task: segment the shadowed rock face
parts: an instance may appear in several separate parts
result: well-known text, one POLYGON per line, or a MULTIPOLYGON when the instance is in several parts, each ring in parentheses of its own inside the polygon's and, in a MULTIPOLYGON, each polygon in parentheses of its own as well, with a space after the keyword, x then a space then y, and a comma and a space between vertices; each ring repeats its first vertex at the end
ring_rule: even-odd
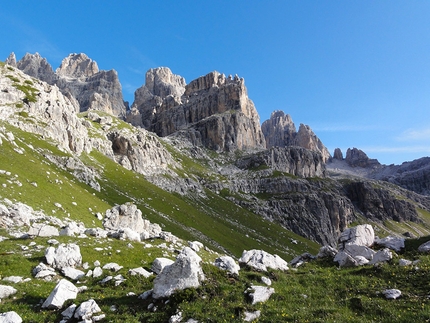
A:
POLYGON ((323 144, 319 138, 315 135, 310 127, 301 123, 299 129, 296 133, 296 128, 290 116, 282 111, 274 111, 271 115, 270 119, 263 122, 262 126, 262 130, 264 134, 267 148, 276 147, 282 147, 297 146, 321 153, 322 157, 325 163, 330 158, 330 154, 327 148, 323 144))
POLYGON ((54 72, 50 64, 38 54, 26 54, 18 63, 13 53, 7 58, 7 63, 17 67, 25 73, 46 82, 51 85, 57 85, 63 94, 80 106, 78 111, 96 110, 103 111, 123 119, 125 118, 127 108, 122 95, 122 90, 116 70, 104 71, 99 71, 97 63, 84 54, 71 54, 63 60, 59 68, 54 72))
POLYGON ((217 72, 212 72, 193 81, 185 86, 185 80, 179 76, 172 74, 168 68, 149 69, 146 76, 146 84, 136 91, 135 100, 127 120, 135 125, 141 126, 162 136, 166 136, 179 132, 196 146, 203 146, 220 151, 228 151, 252 149, 264 149, 265 145, 260 126, 258 114, 251 100, 247 97, 247 93, 243 79, 228 77, 217 72))

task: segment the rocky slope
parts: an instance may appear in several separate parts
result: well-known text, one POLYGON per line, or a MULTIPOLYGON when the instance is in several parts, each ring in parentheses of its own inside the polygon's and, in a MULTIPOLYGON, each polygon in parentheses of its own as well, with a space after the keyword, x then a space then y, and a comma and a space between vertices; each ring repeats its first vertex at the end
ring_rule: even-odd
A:
POLYGON ((395 184, 407 189, 423 195, 430 195, 430 157, 425 157, 409 162, 405 162, 400 165, 382 165, 375 159, 370 159, 365 152, 356 148, 348 149, 345 159, 339 147, 334 151, 334 156, 329 161, 327 166, 331 173, 336 174, 342 173, 365 178, 380 180, 395 184))

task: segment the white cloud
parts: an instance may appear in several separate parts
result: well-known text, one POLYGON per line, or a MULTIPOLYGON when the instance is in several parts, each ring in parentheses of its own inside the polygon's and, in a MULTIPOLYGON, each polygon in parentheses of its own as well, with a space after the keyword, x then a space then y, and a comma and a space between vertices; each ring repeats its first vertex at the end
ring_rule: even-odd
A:
POLYGON ((387 147, 381 146, 373 146, 361 148, 364 152, 368 152, 389 153, 424 153, 429 154, 430 152, 430 145, 424 145, 422 146, 397 146, 393 147, 385 146, 387 147))
POLYGON ((396 139, 399 141, 429 141, 430 143, 430 128, 425 128, 423 129, 409 129, 405 131, 399 136, 396 139))
POLYGON ((314 130, 312 131, 325 132, 355 132, 368 131, 372 130, 381 129, 381 127, 380 126, 372 125, 341 125, 331 124, 333 125, 327 124, 329 125, 320 125, 312 126, 310 127, 314 130))

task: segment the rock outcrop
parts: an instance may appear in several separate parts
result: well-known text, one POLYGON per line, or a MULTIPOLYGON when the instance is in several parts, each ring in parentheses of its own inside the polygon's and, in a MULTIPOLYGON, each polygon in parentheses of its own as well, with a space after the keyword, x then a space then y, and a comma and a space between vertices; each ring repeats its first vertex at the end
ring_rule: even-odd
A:
POLYGON ((312 177, 316 176, 321 177, 325 177, 325 165, 321 154, 310 150, 299 147, 286 147, 282 148, 278 147, 273 147, 273 148, 241 158, 236 161, 236 166, 242 169, 246 169, 250 170, 255 169, 268 168, 301 177, 312 177))
POLYGON ((127 120, 135 125, 141 126, 162 136, 167 136, 179 132, 196 146, 202 146, 219 151, 228 151, 252 149, 263 149, 265 145, 259 122, 259 117, 252 101, 248 98, 243 79, 228 77, 217 72, 213 72, 199 78, 186 85, 184 79, 171 73, 167 68, 157 68, 147 72, 145 85, 136 91, 135 100, 127 120))
POLYGON ((359 149, 355 148, 352 149, 348 148, 345 159, 346 163, 352 167, 373 168, 377 168, 381 166, 381 164, 375 159, 370 159, 365 152, 359 149))
POLYGON ((321 140, 316 136, 309 126, 300 123, 299 130, 296 133, 296 128, 290 116, 279 110, 272 113, 270 119, 263 122, 262 126, 262 130, 264 134, 267 148, 276 147, 282 147, 297 146, 321 153, 324 163, 330 158, 330 154, 327 148, 323 144, 321 140))
POLYGON ((71 54, 63 60, 59 68, 54 72, 51 66, 46 59, 41 57, 38 53, 32 54, 27 53, 22 59, 17 62, 12 53, 7 60, 7 63, 18 68, 28 75, 43 81, 51 85, 57 85, 61 92, 70 99, 73 103, 79 107, 78 111, 97 110, 103 111, 118 117, 124 120, 126 114, 127 106, 123 100, 122 89, 116 70, 104 71, 98 69, 97 63, 84 54, 71 54))

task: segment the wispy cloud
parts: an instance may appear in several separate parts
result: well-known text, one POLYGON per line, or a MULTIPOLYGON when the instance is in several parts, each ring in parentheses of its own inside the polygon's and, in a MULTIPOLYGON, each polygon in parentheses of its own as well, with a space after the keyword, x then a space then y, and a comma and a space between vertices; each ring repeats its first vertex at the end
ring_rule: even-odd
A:
POLYGON ((395 140, 402 141, 426 141, 430 142, 430 128, 426 128, 422 129, 409 129, 405 131, 399 136, 395 140))
POLYGON ((329 125, 320 125, 312 126, 313 131, 324 132, 355 132, 368 131, 373 130, 380 129, 380 126, 372 125, 345 125, 337 124, 333 125, 327 124, 329 125))
POLYGON ((422 145, 418 146, 372 146, 360 148, 361 149, 367 153, 368 152, 389 153, 423 153, 430 154, 430 145, 422 145))

